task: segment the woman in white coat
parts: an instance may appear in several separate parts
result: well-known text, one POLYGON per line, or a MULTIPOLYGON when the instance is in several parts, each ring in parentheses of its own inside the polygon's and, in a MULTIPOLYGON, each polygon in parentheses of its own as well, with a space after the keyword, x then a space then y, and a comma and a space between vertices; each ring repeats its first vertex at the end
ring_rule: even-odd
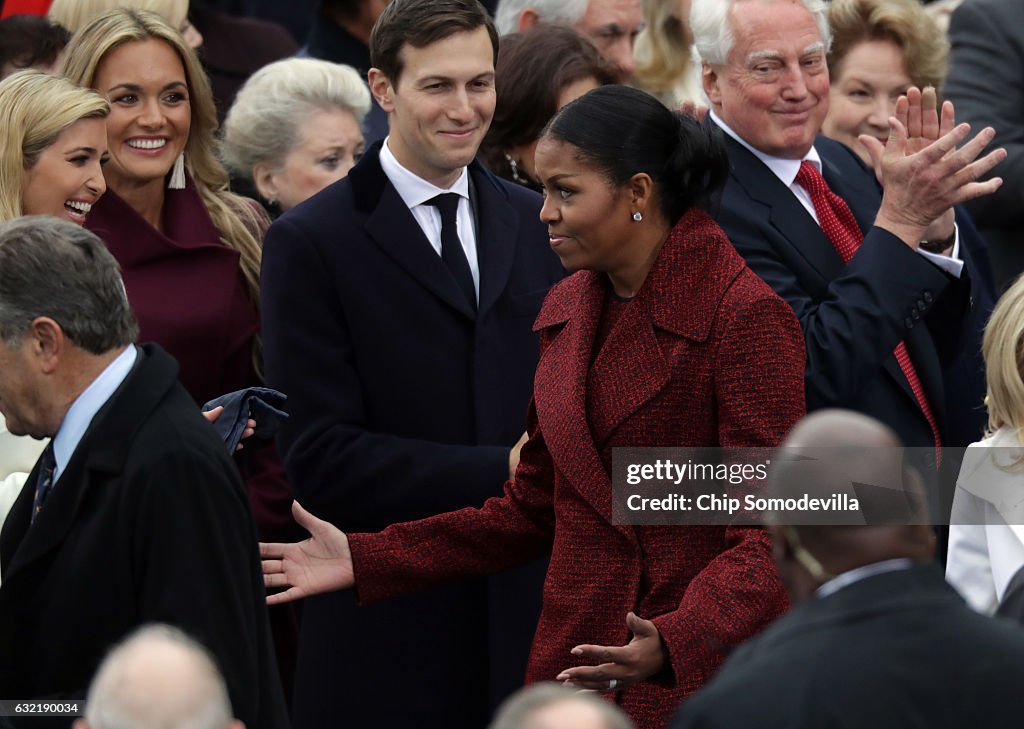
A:
POLYGON ((998 301, 985 331, 982 346, 986 367, 989 431, 985 439, 968 447, 958 478, 952 512, 946 577, 975 610, 990 614, 995 612, 1013 575, 1024 565, 1024 373, 1024 278, 1019 278, 998 301))

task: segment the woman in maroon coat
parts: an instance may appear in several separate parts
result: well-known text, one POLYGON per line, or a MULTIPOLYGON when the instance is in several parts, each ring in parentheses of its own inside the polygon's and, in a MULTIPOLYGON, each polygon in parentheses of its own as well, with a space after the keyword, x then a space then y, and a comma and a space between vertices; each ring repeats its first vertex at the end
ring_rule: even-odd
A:
MULTIPOLYGON (((106 125, 109 160, 104 169, 108 190, 93 206, 85 224, 102 239, 121 266, 126 290, 141 327, 140 339, 157 342, 178 360, 180 380, 199 405, 224 393, 259 384, 259 273, 262 236, 266 223, 254 202, 228 192, 228 175, 215 156, 216 115, 209 83, 196 55, 179 33, 157 14, 120 8, 98 17, 75 33, 63 59, 62 74, 74 82, 98 91, 112 106, 106 125)), ((290 487, 273 445, 248 445, 238 456, 260 534, 288 536, 294 527, 288 510, 290 487)), ((271 613, 283 670, 287 676, 294 639, 291 613, 271 613)))
POLYGON ((263 545, 267 586, 291 588, 267 599, 272 603, 355 585, 363 603, 466 577, 493 573, 551 551, 542 609, 526 680, 559 680, 612 694, 642 729, 662 727, 679 704, 711 675, 731 648, 771 621, 786 607, 764 530, 749 526, 632 526, 612 523, 611 461, 613 448, 659 446, 774 447, 804 411, 802 334, 790 308, 747 268, 718 226, 698 207, 726 179, 725 151, 694 121, 668 111, 649 95, 624 87, 599 88, 562 109, 541 139, 535 161, 547 197, 540 216, 548 224, 551 245, 574 274, 550 291, 535 325, 541 334, 541 353, 520 467, 502 497, 472 508, 393 526, 380 533, 346 535, 295 506, 295 513, 313 538, 297 545, 263 545))

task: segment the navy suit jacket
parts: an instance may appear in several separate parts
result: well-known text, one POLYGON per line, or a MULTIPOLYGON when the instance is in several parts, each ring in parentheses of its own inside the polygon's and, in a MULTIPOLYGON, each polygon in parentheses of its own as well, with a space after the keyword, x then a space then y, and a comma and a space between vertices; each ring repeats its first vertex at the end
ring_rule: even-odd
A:
MULTIPOLYGON (((499 180, 474 161, 470 166, 480 268, 479 307, 474 314, 451 274, 380 167, 378 146, 372 147, 348 176, 277 220, 266 237, 262 279, 267 384, 288 394, 291 415, 279 441, 297 497, 310 511, 348 531, 375 531, 391 524, 481 503, 500 493, 508 474, 508 451, 524 430, 539 346, 531 327, 547 289, 564 275, 538 216, 541 198, 531 191, 499 180)), ((487 582, 454 586, 356 611, 352 594, 324 596, 308 601, 302 632, 296 694, 295 726, 327 726, 342 715, 356 726, 375 724, 478 728, 487 722, 488 630, 519 636, 515 675, 520 682, 539 606, 539 580, 508 595, 487 597, 487 582), (514 614, 488 623, 488 604, 516 606, 514 614)))
POLYGON ((919 565, 868 577, 823 598, 809 597, 757 636, 736 650, 713 680, 685 704, 669 729, 721 729, 745 726, 766 729, 871 728, 875 729, 992 727, 1017 726, 1024 712, 1024 631, 1010 623, 971 612, 934 565, 919 565))
POLYGON ((793 307, 804 331, 807 355, 806 390, 808 411, 828 407, 850 408, 877 418, 895 430, 906 446, 932 446, 932 431, 892 351, 901 340, 905 342, 941 431, 945 422, 942 367, 956 356, 970 298, 966 266, 959 281, 941 270, 890 233, 872 224, 881 202, 881 191, 874 177, 849 148, 819 135, 815 144, 823 163, 823 174, 830 188, 848 203, 865 237, 853 259, 845 266, 830 240, 792 193, 755 155, 725 134, 731 169, 716 219, 753 270, 793 307))

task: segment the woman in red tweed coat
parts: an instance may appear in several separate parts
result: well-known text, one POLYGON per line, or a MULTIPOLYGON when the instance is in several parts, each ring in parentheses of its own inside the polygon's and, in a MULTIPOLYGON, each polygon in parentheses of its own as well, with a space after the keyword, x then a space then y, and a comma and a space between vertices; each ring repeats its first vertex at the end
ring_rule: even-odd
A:
POLYGON ((757 527, 620 526, 612 523, 611 457, 613 448, 648 446, 775 446, 804 411, 802 334, 790 308, 747 268, 719 227, 695 205, 715 191, 726 176, 726 160, 718 141, 691 119, 672 114, 646 93, 614 85, 595 90, 562 110, 543 136, 535 159, 545 187, 544 218, 555 250, 574 274, 550 291, 535 325, 541 334, 541 353, 520 465, 504 496, 471 508, 391 527, 378 534, 345 534, 296 507, 296 515, 313 536, 299 545, 262 545, 267 586, 292 586, 268 599, 270 603, 354 585, 364 603, 454 580, 497 572, 550 551, 551 558, 527 681, 558 680, 612 694, 642 729, 662 728, 678 704, 710 677, 729 650, 777 616, 785 608, 784 592, 775 574, 766 533, 757 527))

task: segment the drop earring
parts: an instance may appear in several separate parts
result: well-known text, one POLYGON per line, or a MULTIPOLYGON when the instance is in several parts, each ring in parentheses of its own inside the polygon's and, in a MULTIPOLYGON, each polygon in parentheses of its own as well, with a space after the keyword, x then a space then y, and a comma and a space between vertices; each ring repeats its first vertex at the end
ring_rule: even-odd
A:
POLYGON ((643 220, 643 216, 641 212, 637 211, 636 211, 632 213, 632 218, 634 222, 640 222, 643 220))
POLYGON ((186 188, 185 166, 184 153, 181 153, 174 163, 167 187, 168 189, 177 190, 186 188))

